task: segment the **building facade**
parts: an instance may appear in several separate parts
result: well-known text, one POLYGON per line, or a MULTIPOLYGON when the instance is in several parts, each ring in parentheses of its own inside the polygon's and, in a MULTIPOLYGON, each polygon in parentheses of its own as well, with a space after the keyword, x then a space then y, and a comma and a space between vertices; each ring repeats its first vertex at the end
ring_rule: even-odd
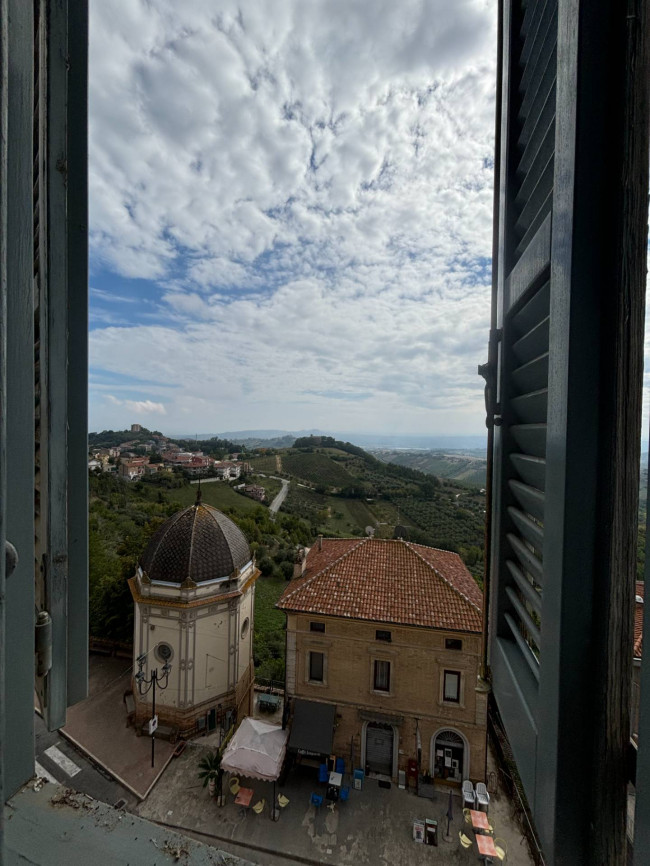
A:
POLYGON ((481 593, 458 555, 397 540, 361 539, 321 539, 298 564, 298 573, 277 604, 287 615, 286 693, 290 699, 312 703, 315 718, 324 704, 335 705, 332 752, 369 773, 394 779, 414 761, 420 772, 453 783, 485 777, 487 692, 478 682, 481 647, 481 593))
MULTIPOLYGON (((177 727, 181 732, 190 734, 202 725, 201 720, 220 721, 228 714, 240 717, 252 711, 254 677, 252 647, 255 583, 259 573, 245 537, 232 521, 216 509, 201 503, 199 490, 196 503, 173 516, 155 533, 141 559, 135 575, 129 582, 135 606, 134 627, 134 672, 138 671, 138 659, 144 658, 143 672, 148 679, 155 668, 161 676, 163 665, 171 664, 168 687, 156 691, 156 710, 161 724, 177 727)), ((151 717, 151 694, 140 696, 135 681, 133 687, 138 725, 151 717)))

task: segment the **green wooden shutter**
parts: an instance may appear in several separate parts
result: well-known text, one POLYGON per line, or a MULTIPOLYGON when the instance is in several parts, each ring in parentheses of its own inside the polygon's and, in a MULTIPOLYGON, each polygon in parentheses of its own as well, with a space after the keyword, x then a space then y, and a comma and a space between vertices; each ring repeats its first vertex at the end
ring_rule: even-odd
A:
POLYGON ((1 707, 0 779, 3 783, 2 802, 33 775, 34 687, 42 698, 45 721, 51 729, 64 725, 66 706, 85 695, 87 679, 87 459, 86 404, 87 288, 86 53, 87 9, 84 0, 64 2, 4 0, 1 19, 3 75, 0 114, 2 125, 1 241, 0 245, 2 344, 0 391, 2 419, 0 451, 0 542, 4 551, 5 537, 15 545, 19 559, 17 568, 0 586, 4 627, 0 629, 1 707), (51 616, 51 668, 47 640, 41 657, 35 651, 36 635, 50 630, 36 630, 39 611, 51 616))
POLYGON ((631 654, 630 617, 633 596, 635 497, 640 411, 643 299, 638 287, 639 261, 630 268, 620 249, 633 224, 624 191, 631 182, 625 140, 630 83, 625 81, 630 26, 626 8, 610 0, 589 4, 579 0, 505 0, 502 9, 502 72, 496 278, 497 329, 501 332, 498 379, 501 424, 495 429, 489 647, 493 688, 548 864, 621 863, 625 853, 625 759, 631 654))

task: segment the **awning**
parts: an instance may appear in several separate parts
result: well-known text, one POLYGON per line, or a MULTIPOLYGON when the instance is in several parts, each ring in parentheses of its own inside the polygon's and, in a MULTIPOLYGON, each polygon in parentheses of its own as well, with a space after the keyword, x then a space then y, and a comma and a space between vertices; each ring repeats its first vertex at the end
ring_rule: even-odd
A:
POLYGON ((222 755, 221 768, 228 772, 237 772, 245 776, 270 781, 276 780, 280 775, 286 750, 287 732, 280 727, 247 717, 242 722, 222 755))
POLYGON ((294 713, 288 747, 303 754, 328 755, 332 754, 333 730, 336 709, 335 705, 297 699, 294 702, 294 713))

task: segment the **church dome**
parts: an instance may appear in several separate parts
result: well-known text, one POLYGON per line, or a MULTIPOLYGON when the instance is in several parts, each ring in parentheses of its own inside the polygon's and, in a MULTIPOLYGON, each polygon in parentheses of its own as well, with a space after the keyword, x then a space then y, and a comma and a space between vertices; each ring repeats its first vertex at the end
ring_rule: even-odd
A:
POLYGON ((197 498, 197 503, 177 513, 164 523, 152 537, 140 561, 140 568, 150 580, 181 584, 188 581, 198 584, 228 577, 248 564, 252 558, 250 548, 244 535, 234 522, 216 508, 204 504, 197 498))

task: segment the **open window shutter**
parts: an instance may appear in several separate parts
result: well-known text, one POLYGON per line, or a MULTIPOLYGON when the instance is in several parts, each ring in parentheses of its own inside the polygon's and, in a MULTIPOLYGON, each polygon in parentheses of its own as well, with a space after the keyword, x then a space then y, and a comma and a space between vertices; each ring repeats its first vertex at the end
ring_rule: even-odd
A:
POLYGON ((87 678, 87 479, 86 382, 87 308, 86 55, 87 8, 84 0, 63 2, 8 0, 2 5, 2 48, 8 73, 2 79, 3 160, 2 215, 2 324, 6 331, 6 353, 0 379, 3 421, 0 468, 3 549, 5 536, 17 548, 18 565, 6 581, 0 705, 3 741, 0 745, 4 797, 8 797, 33 774, 34 687, 40 696, 47 725, 52 729, 64 725, 66 706, 85 695, 87 678))
POLYGON ((501 335, 497 381, 501 423, 495 430, 489 652, 493 689, 548 864, 622 863, 625 852, 625 753, 628 728, 626 717, 631 665, 630 617, 635 566, 634 523, 640 404, 643 296, 635 282, 639 263, 622 265, 621 243, 632 222, 626 201, 625 60, 630 34, 626 7, 608 0, 592 5, 579 0, 505 0, 502 7, 502 65, 497 238, 497 327, 501 335))

